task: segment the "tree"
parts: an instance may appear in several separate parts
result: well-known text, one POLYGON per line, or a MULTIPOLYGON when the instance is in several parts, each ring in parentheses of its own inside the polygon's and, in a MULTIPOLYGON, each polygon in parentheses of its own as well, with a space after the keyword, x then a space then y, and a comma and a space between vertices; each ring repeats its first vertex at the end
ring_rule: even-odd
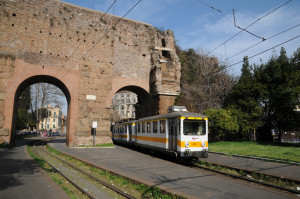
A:
POLYGON ((181 50, 177 47, 178 54, 180 59, 182 68, 181 75, 181 94, 176 100, 175 105, 182 105, 186 106, 189 111, 194 112, 202 112, 206 109, 211 108, 221 108, 228 92, 232 88, 233 80, 218 64, 217 58, 205 56, 204 54, 198 53, 193 49, 190 49, 186 51, 181 50))
POLYGON ((21 94, 19 98, 18 104, 17 121, 17 129, 22 130, 20 129, 24 129, 32 125, 32 118, 30 113, 28 112, 30 108, 31 100, 31 94, 30 87, 27 87, 21 94))
POLYGON ((242 72, 241 76, 238 81, 234 86, 232 91, 229 95, 228 102, 227 106, 231 111, 238 119, 239 129, 239 140, 250 140, 251 136, 251 131, 253 132, 261 121, 262 111, 260 104, 260 99, 263 92, 263 86, 256 79, 253 73, 253 68, 249 65, 248 58, 244 56, 244 63, 242 68, 242 72))
POLYGON ((57 87, 51 84, 45 83, 38 83, 30 86, 32 91, 31 94, 31 100, 32 98, 31 105, 31 113, 35 115, 36 120, 36 127, 38 131, 39 122, 42 118, 46 117, 46 106, 50 104, 54 104, 58 105, 62 107, 64 103, 63 100, 64 93, 57 87))
POLYGON ((269 132, 273 128, 277 129, 279 133, 279 140, 281 140, 282 129, 287 128, 287 122, 293 118, 294 118, 296 114, 294 110, 299 103, 300 89, 300 80, 299 49, 297 51, 291 59, 287 57, 285 49, 281 47, 280 56, 273 56, 266 64, 262 64, 257 71, 257 76, 260 83, 264 85, 265 89, 261 102, 263 109, 264 107, 265 123, 266 128, 269 132))
POLYGON ((236 139, 236 135, 239 129, 238 121, 236 116, 232 114, 230 110, 222 109, 208 109, 204 111, 204 115, 208 116, 209 120, 209 140, 211 141, 215 141, 228 140, 226 141, 234 140, 236 139))

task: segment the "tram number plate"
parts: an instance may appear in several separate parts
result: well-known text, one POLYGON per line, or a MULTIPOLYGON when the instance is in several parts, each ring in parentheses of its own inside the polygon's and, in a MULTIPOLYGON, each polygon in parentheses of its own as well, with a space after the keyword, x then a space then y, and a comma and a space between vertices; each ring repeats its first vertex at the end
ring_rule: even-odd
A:
POLYGON ((193 147, 200 147, 201 146, 201 142, 192 142, 191 145, 193 147))

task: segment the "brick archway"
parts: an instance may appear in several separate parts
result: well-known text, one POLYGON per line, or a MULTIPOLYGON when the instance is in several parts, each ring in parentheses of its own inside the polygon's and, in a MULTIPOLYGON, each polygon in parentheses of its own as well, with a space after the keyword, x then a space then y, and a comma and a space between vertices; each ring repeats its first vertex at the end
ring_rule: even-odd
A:
POLYGON ((7 87, 5 99, 6 101, 4 113, 4 123, 3 127, 8 133, 8 139, 10 139, 6 141, 13 145, 16 129, 16 117, 17 113, 18 101, 19 97, 24 89, 33 84, 43 82, 52 84, 56 86, 62 90, 65 95, 68 105, 67 130, 67 134, 66 141, 68 146, 73 145, 73 141, 75 129, 75 123, 78 119, 78 113, 77 109, 78 99, 78 86, 74 85, 73 80, 79 79, 78 75, 74 73, 64 79, 59 79, 55 77, 55 71, 52 67, 39 66, 31 64, 26 63, 21 60, 16 59, 14 62, 14 72, 12 77, 8 83, 9 87, 7 87))

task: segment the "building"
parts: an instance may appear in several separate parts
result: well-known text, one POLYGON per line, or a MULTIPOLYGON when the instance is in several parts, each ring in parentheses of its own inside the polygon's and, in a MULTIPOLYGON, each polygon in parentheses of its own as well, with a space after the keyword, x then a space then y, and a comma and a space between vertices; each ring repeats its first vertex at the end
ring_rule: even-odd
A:
POLYGON ((134 106, 137 102, 137 96, 135 93, 127 91, 122 91, 117 93, 116 93, 113 98, 113 108, 115 115, 119 117, 119 119, 124 119, 135 118, 136 116, 135 110, 135 106, 134 106))
POLYGON ((53 132, 61 132, 62 129, 64 129, 64 127, 62 127, 63 122, 62 121, 63 117, 64 119, 65 117, 62 113, 61 106, 60 108, 57 104, 55 107, 53 107, 50 105, 48 105, 47 108, 47 114, 46 118, 44 118, 40 121, 39 128, 41 130, 43 129, 48 131, 50 130, 53 132))

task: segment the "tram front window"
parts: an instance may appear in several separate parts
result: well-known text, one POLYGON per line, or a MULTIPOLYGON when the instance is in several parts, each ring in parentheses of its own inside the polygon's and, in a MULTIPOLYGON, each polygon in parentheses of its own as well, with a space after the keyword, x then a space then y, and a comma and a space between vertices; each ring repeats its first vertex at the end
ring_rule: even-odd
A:
POLYGON ((206 133, 206 125, 205 121, 193 120, 184 120, 184 127, 183 131, 184 135, 205 135, 206 133))

